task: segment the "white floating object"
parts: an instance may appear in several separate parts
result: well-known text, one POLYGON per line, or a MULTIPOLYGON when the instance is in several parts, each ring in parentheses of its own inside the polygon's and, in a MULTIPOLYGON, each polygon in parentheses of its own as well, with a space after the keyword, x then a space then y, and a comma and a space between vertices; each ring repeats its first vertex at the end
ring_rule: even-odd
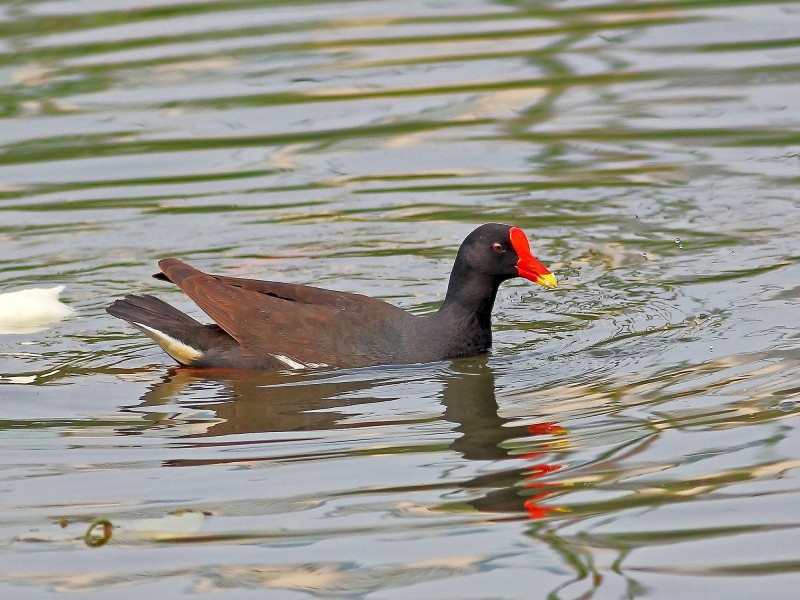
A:
POLYGON ((28 333, 36 331, 50 323, 62 320, 74 311, 59 301, 59 296, 66 286, 61 285, 50 288, 35 288, 5 293, 0 293, 0 334, 17 333, 28 333))

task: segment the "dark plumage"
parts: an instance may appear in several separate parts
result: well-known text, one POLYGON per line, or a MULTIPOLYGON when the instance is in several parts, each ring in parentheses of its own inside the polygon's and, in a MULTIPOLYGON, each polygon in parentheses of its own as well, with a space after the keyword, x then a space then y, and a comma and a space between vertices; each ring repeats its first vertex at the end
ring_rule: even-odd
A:
POLYGON ((520 275, 546 287, 556 287, 555 277, 531 255, 525 234, 519 228, 498 224, 484 224, 469 234, 460 247, 452 270, 445 300, 437 312, 420 317, 385 302, 361 295, 294 284, 208 275, 175 258, 161 259, 158 277, 178 285, 216 324, 205 325, 151 295, 131 295, 108 306, 107 312, 138 327, 183 366, 274 370, 321 366, 354 367, 371 365, 427 362, 484 353, 491 347, 491 311, 500 282, 520 275))

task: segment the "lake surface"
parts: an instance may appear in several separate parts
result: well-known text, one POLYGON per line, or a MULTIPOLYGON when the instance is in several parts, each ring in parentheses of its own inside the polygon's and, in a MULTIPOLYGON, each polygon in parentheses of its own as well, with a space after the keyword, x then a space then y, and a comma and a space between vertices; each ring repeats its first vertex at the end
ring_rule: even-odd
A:
POLYGON ((0 597, 155 597, 435 599, 797 598, 800 573, 800 8, 795 1, 332 2, 65 0, 0 6, 0 273, 0 292, 62 284, 73 316, 35 332, 0 334, 0 597), (159 258, 176 255, 211 273, 289 281, 369 294, 423 314, 441 302, 457 245, 475 225, 490 221, 516 223, 530 235, 534 252, 560 279, 554 291, 518 279, 502 286, 495 308, 495 348, 489 357, 413 366, 205 377, 180 369, 145 337, 103 309, 127 292, 151 292, 198 317, 202 314, 181 292, 150 277, 159 258))

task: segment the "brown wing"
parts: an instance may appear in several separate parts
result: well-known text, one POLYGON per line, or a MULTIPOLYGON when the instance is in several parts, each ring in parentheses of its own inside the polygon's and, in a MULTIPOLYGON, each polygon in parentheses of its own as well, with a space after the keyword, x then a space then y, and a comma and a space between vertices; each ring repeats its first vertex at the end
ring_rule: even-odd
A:
POLYGON ((359 294, 324 289, 305 285, 217 275, 209 275, 195 269, 176 258, 168 258, 158 262, 163 273, 156 273, 153 277, 177 284, 165 269, 169 270, 177 275, 177 265, 189 267, 193 272, 202 274, 215 279, 228 285, 283 299, 310 304, 341 306, 351 302, 380 305, 387 304, 380 300, 359 294))
POLYGON ((267 353, 281 355, 300 361, 335 365, 366 364, 379 357, 390 361, 396 350, 395 329, 411 316, 400 308, 370 297, 292 284, 215 276, 204 273, 175 258, 169 258, 158 262, 162 272, 185 293, 226 332, 239 342, 244 353, 254 355, 267 353))

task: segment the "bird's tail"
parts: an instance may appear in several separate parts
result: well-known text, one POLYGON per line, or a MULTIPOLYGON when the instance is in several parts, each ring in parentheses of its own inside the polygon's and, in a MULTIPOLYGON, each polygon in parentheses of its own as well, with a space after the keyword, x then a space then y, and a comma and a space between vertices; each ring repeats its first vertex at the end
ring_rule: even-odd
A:
POLYGON ((117 300, 106 308, 107 313, 126 321, 139 329, 158 344, 166 352, 180 364, 188 366, 194 364, 203 357, 203 350, 197 342, 203 338, 207 328, 200 322, 163 301, 151 295, 128 295, 123 299, 117 300))

